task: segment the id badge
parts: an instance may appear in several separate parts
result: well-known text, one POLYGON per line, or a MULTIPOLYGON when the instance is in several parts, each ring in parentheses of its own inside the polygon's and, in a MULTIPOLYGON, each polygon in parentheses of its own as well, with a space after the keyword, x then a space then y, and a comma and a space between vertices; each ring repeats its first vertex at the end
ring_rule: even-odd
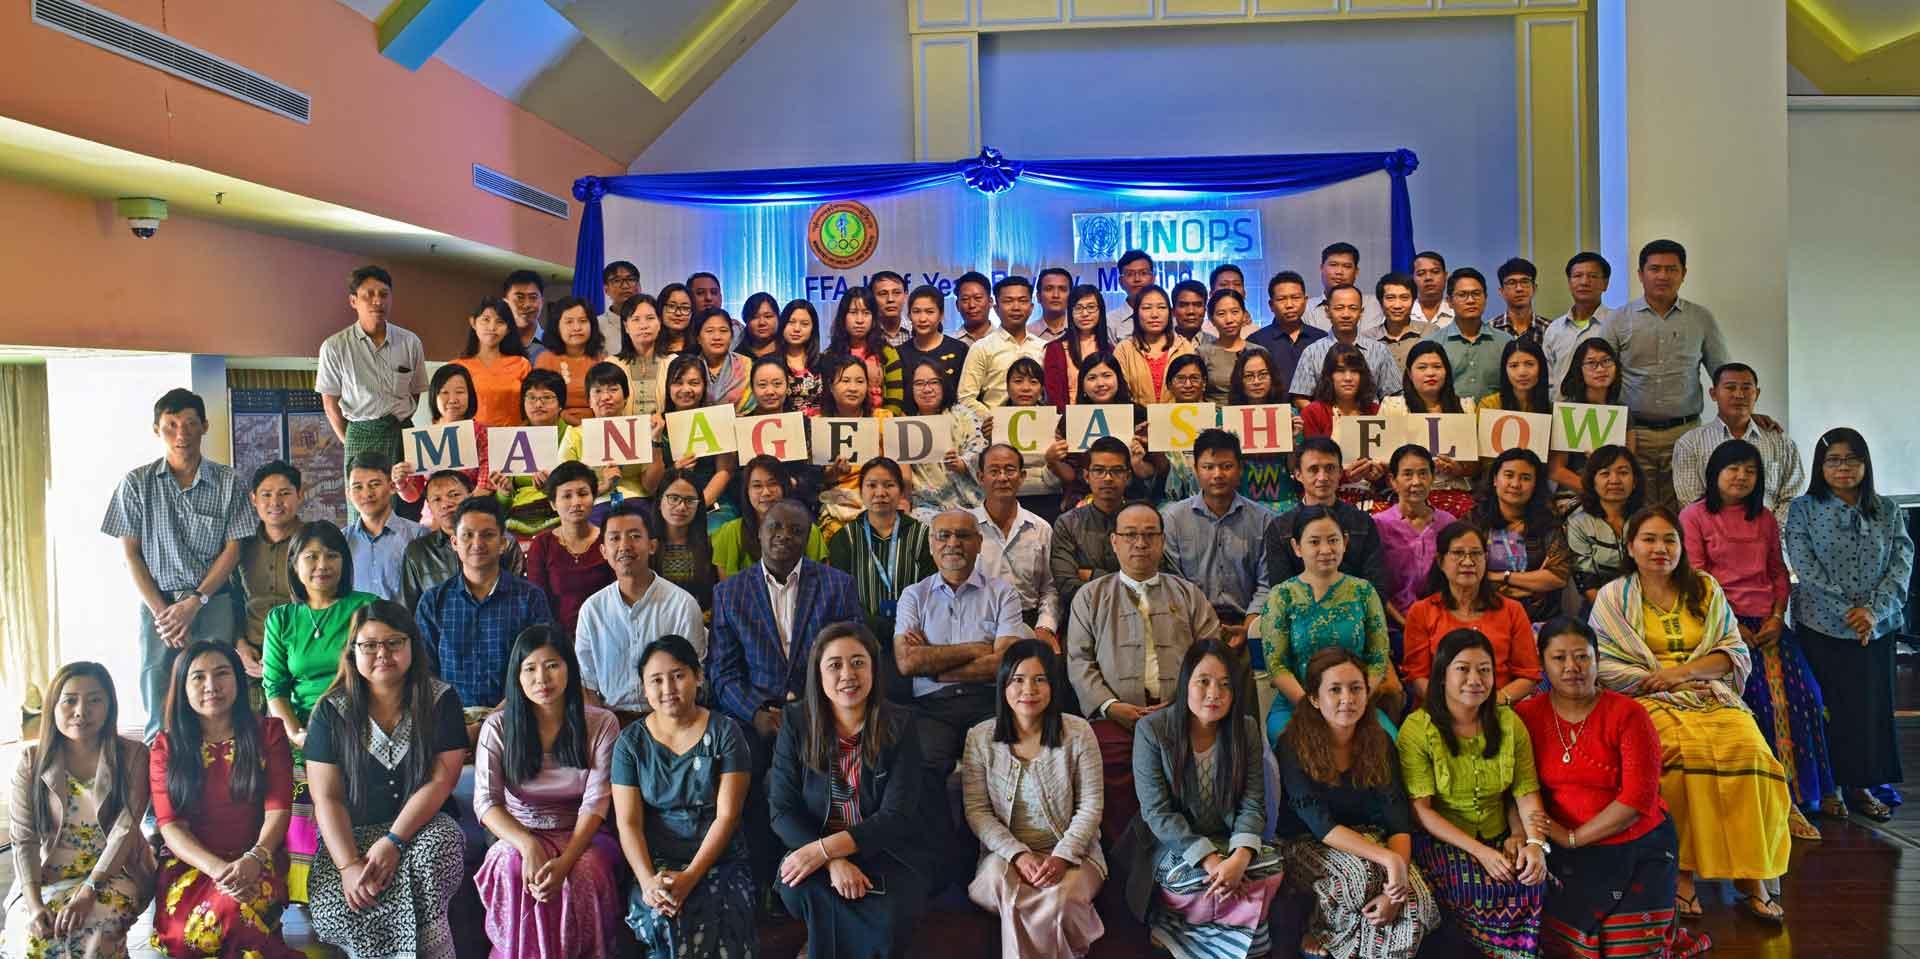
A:
POLYGON ((893 600, 883 600, 878 606, 878 615, 883 618, 891 620, 896 617, 897 601, 893 600))

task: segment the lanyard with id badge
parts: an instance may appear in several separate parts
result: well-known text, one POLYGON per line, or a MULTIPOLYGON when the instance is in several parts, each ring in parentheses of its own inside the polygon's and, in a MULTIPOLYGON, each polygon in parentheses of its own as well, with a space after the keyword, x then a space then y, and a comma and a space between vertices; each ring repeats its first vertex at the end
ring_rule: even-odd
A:
POLYGON ((894 561, 898 555, 898 542, 900 538, 900 521, 897 517, 894 535, 882 541, 888 544, 889 554, 883 563, 876 548, 870 521, 863 515, 860 524, 870 563, 879 582, 884 597, 876 605, 878 615, 889 620, 895 618, 897 607, 897 593, 894 586, 894 561))

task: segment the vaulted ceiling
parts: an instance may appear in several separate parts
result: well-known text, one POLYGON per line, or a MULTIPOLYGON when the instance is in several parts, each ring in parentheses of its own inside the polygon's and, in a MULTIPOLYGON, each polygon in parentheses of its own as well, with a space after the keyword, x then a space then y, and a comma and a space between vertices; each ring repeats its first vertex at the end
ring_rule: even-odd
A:
POLYGON ((630 163, 787 10, 796 0, 338 0, 375 22, 382 49, 396 59, 430 55, 615 159, 630 163))
POLYGON ((1789 63, 1821 93, 1831 95, 1920 95, 1920 4, 1910 0, 1787 0, 1789 63))

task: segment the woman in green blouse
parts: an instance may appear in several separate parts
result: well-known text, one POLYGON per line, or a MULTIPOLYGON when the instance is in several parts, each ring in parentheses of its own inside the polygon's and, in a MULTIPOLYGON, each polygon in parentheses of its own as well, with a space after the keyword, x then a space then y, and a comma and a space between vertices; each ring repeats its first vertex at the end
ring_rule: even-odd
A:
POLYGON ((1275 745, 1306 692, 1299 678, 1305 675, 1307 662, 1321 649, 1337 646, 1358 654, 1367 664, 1369 685, 1382 727, 1397 736, 1391 717, 1399 713, 1405 695, 1390 662, 1388 629, 1380 597, 1368 581, 1340 571, 1347 538, 1330 507, 1302 506, 1292 530, 1291 548, 1300 556, 1305 570, 1299 575, 1275 586, 1269 593, 1258 627, 1273 685, 1279 692, 1268 711, 1266 729, 1269 742, 1275 745))
POLYGON ((1529 821, 1543 812, 1528 730, 1511 708, 1495 704, 1494 650, 1486 636, 1460 628, 1441 638, 1434 664, 1434 683, 1425 708, 1408 717, 1398 741, 1401 770, 1417 818, 1427 833, 1415 839, 1414 856, 1445 909, 1453 915, 1481 955, 1501 959, 1537 956, 1549 844, 1529 821))
POLYGON ((329 521, 314 521, 303 526, 288 547, 289 585, 293 601, 270 610, 265 622, 262 682, 269 712, 283 721, 293 752, 295 787, 291 821, 286 841, 290 857, 288 880, 290 901, 307 902, 307 875, 318 840, 303 762, 308 716, 337 674, 354 612, 378 599, 374 594, 353 591, 351 551, 340 529, 329 521))

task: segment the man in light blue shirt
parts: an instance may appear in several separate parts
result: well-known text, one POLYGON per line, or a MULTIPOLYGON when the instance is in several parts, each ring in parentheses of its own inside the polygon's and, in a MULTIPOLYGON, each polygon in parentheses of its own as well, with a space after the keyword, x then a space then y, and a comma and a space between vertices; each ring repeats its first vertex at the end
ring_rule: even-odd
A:
POLYGON ((1565 379, 1570 371, 1574 350, 1586 339, 1606 336, 1608 319, 1613 313, 1600 302, 1610 283, 1611 265, 1603 256, 1590 250, 1574 254, 1567 263, 1566 276, 1572 304, 1568 312, 1552 321, 1547 327, 1542 339, 1542 347, 1548 361, 1550 393, 1556 398, 1561 396, 1565 379))
POLYGON ((1260 611, 1250 608, 1255 596, 1263 594, 1268 586, 1264 544, 1268 528, 1276 514, 1238 493, 1243 459, 1238 438, 1225 430, 1207 429, 1196 438, 1193 453, 1200 494, 1161 506, 1168 564, 1178 575, 1196 584, 1210 599, 1222 618, 1221 638, 1245 634, 1240 618, 1260 611))
POLYGON ((1337 287, 1327 293, 1328 314, 1332 334, 1315 342, 1301 353, 1289 388, 1297 408, 1303 408, 1311 401, 1318 386, 1328 353, 1337 345, 1348 345, 1359 349, 1366 361, 1374 383, 1376 399, 1401 392, 1401 374, 1392 352, 1377 338, 1359 336, 1363 307, 1362 292, 1348 283, 1337 287))
POLYGON ((356 514, 343 531, 352 555, 355 589, 397 602, 403 597, 403 561, 408 545, 428 532, 428 527, 395 514, 392 507, 394 490, 391 478, 392 462, 384 452, 364 449, 353 457, 348 466, 348 498, 356 514))
POLYGON ((654 573, 649 564, 657 546, 648 526, 647 508, 642 501, 627 500, 605 519, 600 548, 617 579, 592 595, 580 607, 575 630, 576 651, 587 702, 614 710, 625 724, 649 709, 639 677, 640 654, 649 641, 664 635, 678 635, 688 640, 704 661, 708 645, 702 610, 690 593, 654 573))
POLYGON ((982 539, 973 515, 955 508, 933 518, 928 536, 939 572, 907 587, 898 599, 894 653, 899 674, 912 679, 914 709, 926 766, 943 781, 953 768, 968 729, 994 714, 996 694, 994 683, 1002 651, 1017 640, 1029 637, 1018 593, 1007 582, 986 576, 975 567, 982 539))

